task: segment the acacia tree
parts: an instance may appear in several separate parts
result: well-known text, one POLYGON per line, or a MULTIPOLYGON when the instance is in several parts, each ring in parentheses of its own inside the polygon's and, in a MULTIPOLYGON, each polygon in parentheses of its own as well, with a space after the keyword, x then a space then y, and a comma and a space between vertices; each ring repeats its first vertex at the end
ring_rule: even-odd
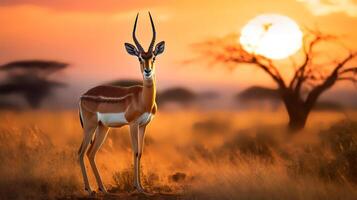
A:
POLYGON ((66 68, 69 64, 61 62, 44 60, 22 60, 20 61, 14 61, 0 66, 0 72, 4 72, 6 79, 0 82, 0 95, 19 94, 23 96, 24 98, 32 108, 38 108, 43 101, 45 97, 49 96, 54 89, 59 87, 63 87, 67 84, 49 79, 51 75, 66 68))
MULTIPOLYGON (((338 43, 337 37, 330 35, 323 34, 317 31, 310 31, 304 35, 303 46, 300 53, 303 57, 297 62, 291 57, 292 64, 294 68, 294 73, 290 81, 284 80, 288 77, 283 77, 280 72, 281 62, 277 62, 266 57, 245 51, 241 45, 237 42, 238 35, 230 35, 223 38, 213 39, 192 45, 198 52, 207 59, 207 57, 212 59, 213 63, 221 63, 232 70, 238 64, 249 64, 259 68, 271 77, 277 86, 277 90, 286 108, 289 118, 289 122, 288 127, 292 130, 298 130, 304 128, 309 114, 321 94, 330 88, 339 81, 351 81, 356 84, 357 82, 357 66, 350 66, 352 60, 357 57, 357 53, 345 48, 348 54, 336 61, 336 58, 330 59, 327 63, 323 64, 315 61, 323 59, 328 54, 324 54, 317 48, 325 43, 338 43)), ((337 50, 329 50, 336 52, 337 50)))

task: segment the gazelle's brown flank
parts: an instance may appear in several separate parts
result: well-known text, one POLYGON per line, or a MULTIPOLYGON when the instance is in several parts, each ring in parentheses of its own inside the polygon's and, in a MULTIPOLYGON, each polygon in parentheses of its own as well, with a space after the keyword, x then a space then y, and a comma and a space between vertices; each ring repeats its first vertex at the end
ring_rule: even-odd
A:
POLYGON ((149 47, 146 53, 138 41, 135 34, 138 16, 136 16, 133 32, 133 38, 135 45, 125 43, 126 51, 131 55, 138 57, 140 63, 140 67, 143 78, 143 85, 139 85, 128 87, 121 87, 104 85, 95 87, 89 90, 81 96, 79 105, 80 117, 81 122, 84 132, 84 137, 78 153, 79 155, 79 161, 82 172, 85 188, 90 194, 94 193, 90 187, 83 156, 87 155, 100 191, 106 193, 106 190, 99 174, 95 161, 95 155, 103 143, 107 135, 109 128, 114 127, 121 127, 125 125, 129 125, 130 129, 131 140, 134 160, 134 186, 140 192, 144 192, 140 180, 140 161, 143 150, 145 130, 147 125, 155 114, 157 109, 155 99, 156 95, 155 74, 155 67, 154 62, 157 55, 163 53, 165 45, 164 41, 159 42, 153 49, 155 43, 156 35, 155 27, 150 12, 149 14, 153 33, 153 37, 149 47))

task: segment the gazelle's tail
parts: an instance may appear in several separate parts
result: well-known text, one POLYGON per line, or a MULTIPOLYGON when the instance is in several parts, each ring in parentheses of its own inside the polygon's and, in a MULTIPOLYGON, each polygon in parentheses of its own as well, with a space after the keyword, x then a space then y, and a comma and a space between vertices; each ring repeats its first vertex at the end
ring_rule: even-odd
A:
POLYGON ((80 122, 82 129, 83 127, 83 123, 80 107, 79 109, 79 113, 78 111, 79 115, 80 122))
MULTIPOLYGON (((79 106, 79 110, 78 110, 80 122, 82 129, 84 126, 83 125, 82 114, 80 104, 79 106)), ((80 146, 78 151, 78 155, 79 155, 82 149, 83 144, 83 140, 80 146)))
MULTIPOLYGON (((81 103, 79 103, 79 113, 80 123, 83 130, 84 126, 82 114, 82 110, 81 103)), ((83 140, 78 151, 78 153, 79 155, 81 151, 83 146, 84 141, 83 140)), ((89 111, 86 110, 86 112, 90 112, 93 113, 95 112, 89 111)), ((93 142, 93 138, 90 143, 92 144, 93 142)))
POLYGON ((83 141, 80 146, 78 152, 78 156, 80 154, 82 149, 83 143, 83 141))

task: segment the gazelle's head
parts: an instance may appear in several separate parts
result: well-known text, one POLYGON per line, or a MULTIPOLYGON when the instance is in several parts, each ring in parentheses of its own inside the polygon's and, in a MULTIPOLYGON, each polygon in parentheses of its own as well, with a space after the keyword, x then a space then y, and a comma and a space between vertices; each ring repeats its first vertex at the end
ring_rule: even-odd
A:
POLYGON ((137 14, 134 26, 133 33, 133 38, 135 45, 135 46, 129 43, 125 43, 125 47, 127 52, 131 55, 138 57, 140 63, 141 69, 141 71, 143 75, 144 81, 147 80, 152 80, 155 73, 155 66, 154 64, 156 56, 164 52, 165 45, 165 41, 162 41, 157 44, 156 43, 155 49, 153 48, 155 44, 156 34, 155 28, 150 12, 149 13, 150 18, 153 34, 153 35, 148 51, 145 52, 145 51, 138 41, 135 34, 138 17, 139 14, 137 14))

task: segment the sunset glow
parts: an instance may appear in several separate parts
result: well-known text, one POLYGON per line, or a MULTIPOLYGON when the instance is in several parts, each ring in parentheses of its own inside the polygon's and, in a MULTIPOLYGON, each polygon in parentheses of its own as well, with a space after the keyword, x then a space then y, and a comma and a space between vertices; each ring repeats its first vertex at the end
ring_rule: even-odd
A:
POLYGON ((242 29, 241 33, 240 42, 245 50, 252 53, 264 56, 271 59, 283 59, 288 57, 294 54, 301 48, 302 44, 302 33, 299 27, 296 22, 289 18, 285 16, 274 14, 264 14, 256 17, 249 21, 242 29))
MULTIPOLYGON (((309 1, 260 1, 258 6, 255 1, 171 1, 148 1, 144 0, 136 1, 116 1, 110 0, 101 2, 89 1, 84 4, 76 1, 52 1, 14 0, 14 1, 0 1, 0 23, 2 27, 0 34, 0 63, 5 64, 12 61, 27 59, 50 59, 69 63, 70 65, 63 73, 61 80, 67 83, 70 93, 68 102, 74 102, 80 93, 84 91, 87 87, 120 79, 140 79, 140 70, 138 61, 126 53, 124 46, 125 42, 133 43, 131 34, 136 14, 140 13, 138 24, 138 38, 146 49, 152 36, 147 13, 149 10, 153 16, 157 30, 157 41, 166 41, 167 49, 164 56, 157 59, 157 68, 158 88, 163 89, 174 86, 187 86, 197 91, 208 90, 217 90, 228 95, 253 84, 272 85, 272 80, 261 71, 251 68, 240 68, 230 73, 224 68, 211 68, 207 71, 207 65, 200 63, 183 64, 182 61, 191 59, 195 50, 191 45, 207 39, 225 36, 232 33, 244 35, 243 27, 257 16, 268 13, 276 13, 288 20, 287 24, 279 18, 265 35, 268 40, 256 52, 263 51, 262 55, 281 58, 294 53, 301 46, 300 42, 294 43, 285 41, 281 36, 277 24, 283 24, 283 33, 292 21, 293 30, 299 30, 295 22, 301 26, 312 28, 318 23, 318 28, 327 33, 346 36, 341 38, 347 46, 351 47, 357 46, 357 35, 352 33, 357 32, 357 18, 344 13, 349 13, 349 9, 333 9, 335 17, 326 12, 322 15, 316 15, 325 5, 315 4, 311 8, 309 1)), ((248 40, 255 39, 254 35, 263 29, 260 23, 273 19, 265 15, 256 18, 259 23, 248 40)), ((282 73, 290 73, 286 67, 282 73)), ((329 4, 329 8, 334 6, 329 4)))

